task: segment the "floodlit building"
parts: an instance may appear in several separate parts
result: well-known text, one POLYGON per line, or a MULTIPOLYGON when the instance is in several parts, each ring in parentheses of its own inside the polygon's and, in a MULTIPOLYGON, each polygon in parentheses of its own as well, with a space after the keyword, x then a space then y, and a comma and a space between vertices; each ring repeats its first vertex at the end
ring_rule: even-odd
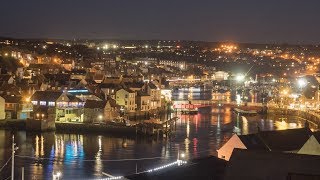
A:
POLYGON ((119 117, 119 107, 116 103, 114 99, 110 99, 102 101, 88 100, 86 101, 84 107, 84 122, 87 123, 93 123, 97 122, 100 123, 109 121, 114 120, 119 117))
POLYGON ((55 121, 66 122, 76 121, 77 122, 82 122, 83 120, 83 110, 84 102, 80 99, 72 95, 65 92, 55 91, 37 91, 32 95, 31 100, 32 104, 36 107, 42 106, 49 107, 54 107, 55 113, 55 121))
POLYGON ((116 92, 116 104, 120 105, 120 106, 124 107, 124 109, 126 113, 135 112, 135 111, 137 107, 135 97, 136 99, 136 93, 133 91, 129 89, 126 89, 122 88, 117 91, 116 92))

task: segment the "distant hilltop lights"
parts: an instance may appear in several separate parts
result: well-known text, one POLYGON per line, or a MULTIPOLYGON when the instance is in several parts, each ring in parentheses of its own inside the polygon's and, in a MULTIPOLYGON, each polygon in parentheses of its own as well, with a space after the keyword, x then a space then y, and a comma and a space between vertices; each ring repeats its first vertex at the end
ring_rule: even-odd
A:
POLYGON ((238 46, 237 45, 229 44, 224 44, 220 45, 220 47, 214 49, 213 51, 223 52, 227 53, 231 53, 238 49, 238 46))

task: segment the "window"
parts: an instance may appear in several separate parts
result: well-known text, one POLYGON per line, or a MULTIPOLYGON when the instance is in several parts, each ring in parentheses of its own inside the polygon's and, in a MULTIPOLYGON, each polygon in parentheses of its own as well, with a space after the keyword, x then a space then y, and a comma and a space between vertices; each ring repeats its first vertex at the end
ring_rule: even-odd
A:
POLYGON ((31 101, 33 105, 37 105, 39 103, 36 101, 31 101))
POLYGON ((126 93, 125 98, 128 98, 128 95, 126 93))
POLYGON ((125 101, 125 105, 127 105, 127 101, 125 101))
POLYGON ((55 102, 48 102, 48 105, 51 106, 55 106, 55 102))
POLYGON ((44 105, 45 106, 46 105, 46 101, 40 101, 40 105, 44 105))

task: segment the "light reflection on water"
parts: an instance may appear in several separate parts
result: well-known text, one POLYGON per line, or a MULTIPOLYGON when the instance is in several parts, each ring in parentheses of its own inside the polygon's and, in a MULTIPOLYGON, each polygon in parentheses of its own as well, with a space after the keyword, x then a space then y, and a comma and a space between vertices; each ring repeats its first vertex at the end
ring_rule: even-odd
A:
MULTIPOLYGON (((242 117, 232 113, 229 107, 219 109, 215 108, 207 108, 201 109, 198 115, 177 115, 181 118, 176 123, 176 132, 168 139, 149 139, 151 138, 138 139, 135 137, 114 137, 106 135, 95 135, 61 134, 53 133, 31 134, 23 131, 15 132, 16 141, 19 148, 16 154, 29 157, 16 157, 16 168, 17 178, 19 178, 20 167, 24 166, 28 179, 50 179, 52 176, 52 172, 62 171, 65 179, 83 179, 97 177, 103 177, 100 173, 105 172, 115 175, 123 175, 143 171, 162 164, 174 161, 177 157, 178 151, 185 154, 187 158, 195 158, 210 155, 216 155, 216 149, 220 147, 231 137, 233 133, 245 134, 257 132, 257 126, 264 130, 295 128, 304 127, 304 121, 293 117, 285 119, 278 117, 242 117), (109 161, 107 160, 126 159, 142 158, 145 157, 163 157, 163 159, 159 159, 135 161, 109 161)), ((0 130, 0 165, 3 165, 10 156, 11 150, 11 131, 0 130)), ((8 177, 10 173, 9 165, 1 172, 0 177, 8 177)))

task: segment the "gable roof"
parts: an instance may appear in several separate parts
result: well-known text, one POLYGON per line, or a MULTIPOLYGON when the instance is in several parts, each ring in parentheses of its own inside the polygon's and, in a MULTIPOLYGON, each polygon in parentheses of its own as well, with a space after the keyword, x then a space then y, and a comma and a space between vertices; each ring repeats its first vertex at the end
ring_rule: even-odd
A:
POLYGON ((246 147, 247 149, 254 150, 267 150, 265 151, 269 150, 268 148, 261 139, 260 137, 255 134, 250 134, 246 135, 240 135, 238 136, 239 138, 246 147))
POLYGON ((137 93, 138 97, 145 96, 150 96, 147 92, 143 91, 138 91, 137 93))
POLYGON ((98 85, 101 89, 105 88, 108 89, 120 89, 121 87, 121 85, 112 83, 102 83, 98 85))
POLYGON ((20 96, 15 96, 7 95, 3 95, 5 96, 1 96, 5 99, 5 103, 14 103, 18 104, 21 103, 22 99, 22 97, 20 96))
POLYGON ((71 94, 67 94, 67 98, 68 97, 70 102, 82 102, 82 100, 71 94))
MULTIPOLYGON (((268 179, 277 180, 290 179, 291 175, 299 174, 303 176, 299 179, 304 179, 308 176, 312 176, 320 178, 319 166, 320 162, 320 156, 309 155, 305 155, 293 153, 269 152, 260 152, 247 150, 235 149, 233 153, 227 166, 224 179, 227 180, 239 179, 254 180, 263 180, 268 179)), ((309 178, 312 179, 317 179, 315 178, 309 178)))
POLYGON ((320 131, 315 131, 317 132, 313 132, 313 136, 316 138, 319 143, 320 143, 320 131))
POLYGON ((142 87, 146 84, 143 82, 127 82, 125 83, 124 83, 127 88, 141 88, 139 89, 144 88, 142 87))
POLYGON ((147 84, 149 85, 150 89, 157 89, 157 86, 155 84, 151 83, 147 84))
POLYGON ((296 129, 279 130, 275 131, 261 131, 257 133, 262 140, 271 150, 272 151, 293 151, 298 150, 302 147, 312 134, 311 130, 308 128, 300 128, 296 129))
POLYGON ((85 108, 93 109, 96 108, 103 109, 106 105, 107 101, 100 101, 90 100, 86 100, 84 107, 85 108))
POLYGON ((50 101, 54 102, 58 100, 57 99, 61 96, 63 92, 59 91, 37 91, 30 97, 31 101, 50 101))
POLYGON ((12 79, 12 76, 8 74, 0 74, 0 80, 1 82, 4 81, 6 82, 10 80, 11 77, 12 79))

